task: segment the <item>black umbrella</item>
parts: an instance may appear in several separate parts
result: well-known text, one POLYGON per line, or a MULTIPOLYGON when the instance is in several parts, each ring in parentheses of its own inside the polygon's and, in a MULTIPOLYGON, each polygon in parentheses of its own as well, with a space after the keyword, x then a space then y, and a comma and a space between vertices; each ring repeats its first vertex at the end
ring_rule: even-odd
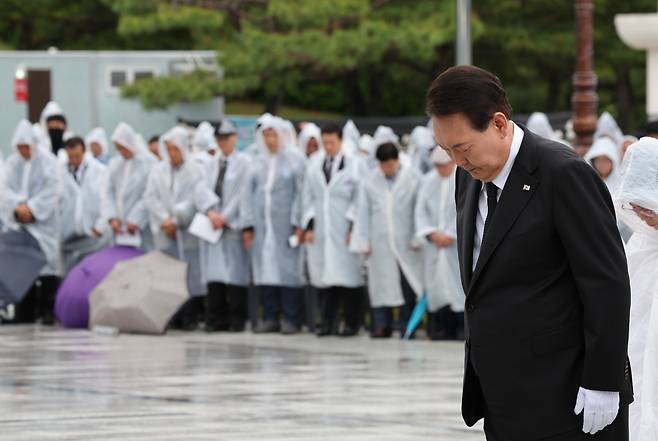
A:
POLYGON ((26 231, 22 230, 0 234, 0 306, 17 303, 21 301, 37 278, 47 262, 46 258, 35 238, 26 231))

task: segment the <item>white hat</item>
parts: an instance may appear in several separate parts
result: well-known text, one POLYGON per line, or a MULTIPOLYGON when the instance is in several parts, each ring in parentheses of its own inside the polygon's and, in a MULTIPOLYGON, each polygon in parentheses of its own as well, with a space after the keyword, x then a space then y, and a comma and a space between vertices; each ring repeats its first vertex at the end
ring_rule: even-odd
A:
POLYGON ((446 151, 441 148, 437 146, 433 150, 431 156, 431 160, 433 164, 438 165, 444 165, 451 164, 452 160, 446 151))

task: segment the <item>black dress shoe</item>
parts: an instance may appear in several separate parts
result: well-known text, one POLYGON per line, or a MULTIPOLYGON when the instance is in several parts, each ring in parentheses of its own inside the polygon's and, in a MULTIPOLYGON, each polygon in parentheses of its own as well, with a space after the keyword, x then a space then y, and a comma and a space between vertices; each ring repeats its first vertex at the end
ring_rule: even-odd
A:
POLYGON ((341 333, 340 332, 340 337, 350 337, 357 336, 359 333, 359 328, 345 327, 341 333))
POLYGON ((245 329, 245 325, 243 324, 233 324, 229 326, 228 332, 233 333, 239 333, 244 331, 245 329))
POLYGON ((321 337, 330 336, 334 334, 332 327, 323 325, 318 328, 316 332, 316 336, 321 337))
POLYGON ((390 329, 376 329, 378 330, 374 330, 371 334, 371 338, 375 339, 379 339, 390 338, 392 334, 392 330, 390 329))
POLYGON ((205 327, 205 332, 209 333, 222 332, 229 331, 231 327, 227 324, 206 324, 205 327))

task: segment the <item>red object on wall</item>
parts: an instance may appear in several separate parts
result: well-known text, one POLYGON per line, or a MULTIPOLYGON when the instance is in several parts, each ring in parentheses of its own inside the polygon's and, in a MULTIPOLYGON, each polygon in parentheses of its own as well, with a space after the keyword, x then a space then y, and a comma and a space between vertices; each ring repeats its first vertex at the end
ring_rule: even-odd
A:
POLYGON ((28 102, 28 84, 27 79, 15 79, 15 102, 28 102))

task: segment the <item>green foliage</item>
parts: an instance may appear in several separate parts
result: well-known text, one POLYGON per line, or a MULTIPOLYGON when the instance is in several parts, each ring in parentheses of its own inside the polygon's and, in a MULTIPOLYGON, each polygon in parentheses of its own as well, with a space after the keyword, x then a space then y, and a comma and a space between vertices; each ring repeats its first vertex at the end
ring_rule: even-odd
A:
MULTIPOLYGON (((43 49, 54 46, 64 49, 217 49, 224 76, 221 81, 213 75, 199 71, 179 77, 162 77, 140 81, 125 88, 124 95, 138 99, 148 108, 162 108, 179 101, 204 100, 221 93, 230 99, 260 101, 273 111, 287 105, 353 115, 400 115, 423 114, 426 86, 437 73, 454 64, 455 0, 3 0, 0 4, 0 48, 43 49)), ((575 59, 575 17, 573 1, 499 0, 480 0, 473 2, 474 63, 497 73, 508 89, 515 112, 570 110, 571 81, 575 59)), ((610 110, 627 129, 644 123, 645 54, 626 47, 615 34, 614 16, 619 13, 656 11, 656 0, 595 0, 595 69, 599 79, 600 110, 610 110)))
POLYGON ((214 74, 198 70, 178 77, 163 76, 152 79, 143 79, 122 88, 122 96, 134 98, 139 97, 143 105, 147 109, 165 108, 179 102, 198 102, 210 99, 223 93, 223 84, 214 74))

